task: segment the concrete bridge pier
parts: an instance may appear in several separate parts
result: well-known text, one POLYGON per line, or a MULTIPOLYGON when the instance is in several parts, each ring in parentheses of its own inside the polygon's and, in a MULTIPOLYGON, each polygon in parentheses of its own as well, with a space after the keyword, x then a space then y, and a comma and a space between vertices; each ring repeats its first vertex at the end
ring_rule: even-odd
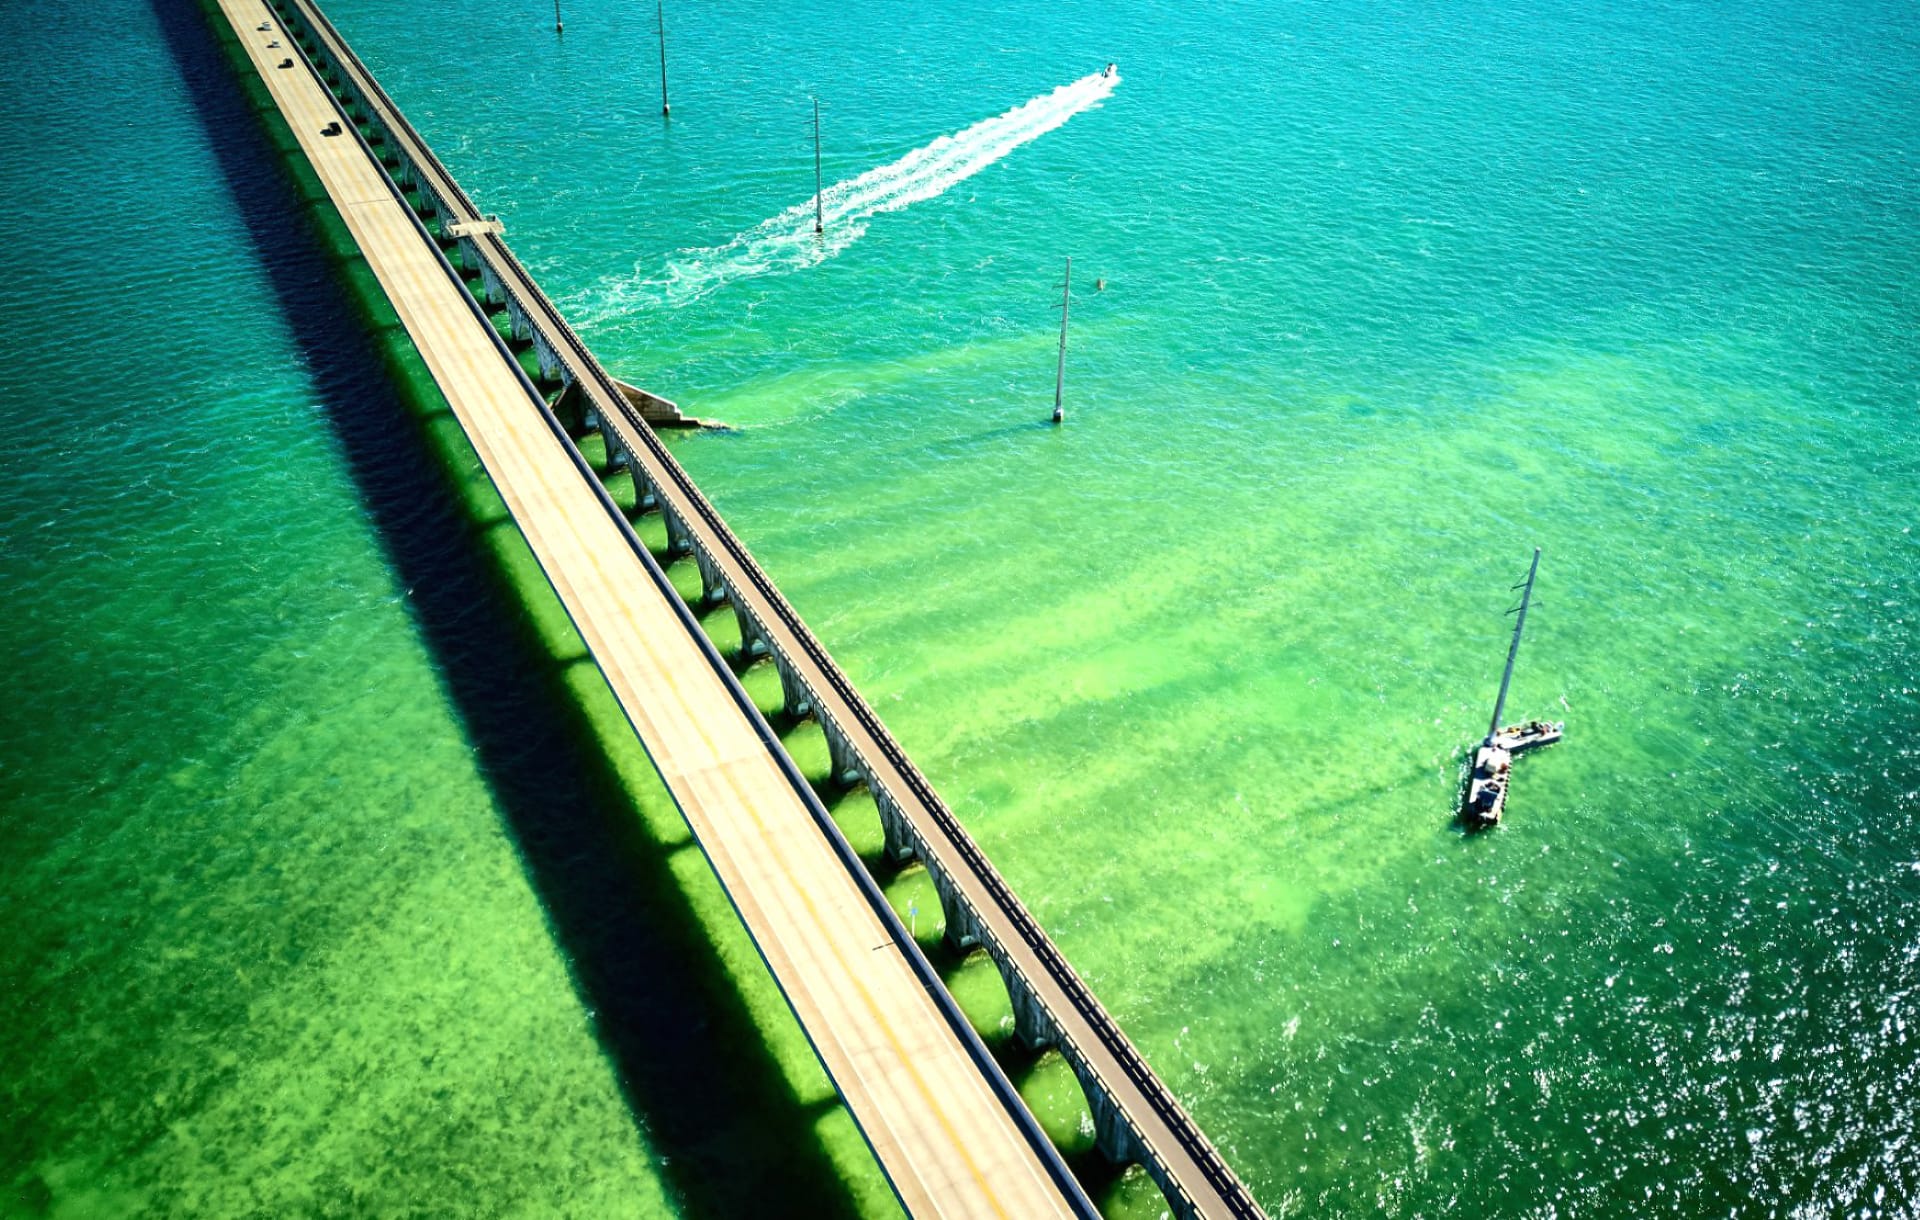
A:
POLYGON ((801 718, 811 713, 813 702, 809 691, 783 656, 774 652, 770 657, 780 678, 784 708, 787 714, 801 718))
POLYGON ((517 301, 509 297, 505 304, 509 322, 510 332, 516 341, 527 342, 531 341, 534 329, 529 318, 517 301))
MULTIPOLYGON (((670 559, 676 559, 691 553, 695 550, 692 535, 685 523, 677 514, 663 506, 662 515, 667 537, 667 554, 670 559)), ((743 617, 742 622, 744 640, 746 621, 743 617)))
POLYGON ((608 475, 624 468, 631 470, 636 469, 632 455, 623 443, 616 432, 609 428, 601 427, 599 430, 605 442, 605 457, 608 475))
POLYGON ((933 881, 940 900, 945 921, 944 939, 956 951, 963 953, 980 944, 979 930, 973 910, 961 897, 949 877, 943 873, 929 869, 929 875, 933 881))
MULTIPOLYGON (((883 788, 872 788, 883 831, 884 851, 887 859, 898 862, 919 854, 910 830, 910 823, 896 802, 883 788)), ((949 927, 953 926, 949 915, 949 927)))
POLYGON ((356 124, 372 128, 377 136, 382 133, 383 126, 376 121, 374 109, 356 83, 349 79, 344 82, 338 91, 340 101, 350 120, 356 124))
POLYGON ((549 382, 558 382, 563 386, 571 382, 571 376, 558 354, 551 345, 543 329, 536 329, 533 333, 534 347, 540 379, 549 382))
MULTIPOLYGON (((504 304, 507 298, 506 290, 488 259, 480 258, 479 265, 484 303, 489 306, 499 306, 504 304)), ((474 249, 476 257, 478 257, 477 247, 469 238, 465 244, 474 249)))
POLYGON ((1117 1165, 1144 1163, 1148 1160, 1147 1151, 1122 1112, 1077 1055, 1067 1055, 1068 1061, 1080 1083, 1094 1123, 1097 1148, 1107 1160, 1117 1165))
POLYGON ((1049 1013, 1019 972, 1009 968, 999 955, 995 953, 994 958, 1009 993, 1015 1024, 1015 1034, 1020 1043, 1029 1050, 1040 1050, 1058 1043, 1058 1033, 1049 1013))
POLYGON ((422 176, 417 187, 419 199, 415 212, 430 233, 438 237, 431 222, 435 217, 444 215, 439 198, 428 181, 422 176))
POLYGON ((735 606, 735 615, 740 631, 741 639, 740 656, 750 661, 772 654, 765 635, 758 622, 742 609, 736 601, 735 606))
POLYGON ((851 785, 866 779, 861 758, 838 725, 826 716, 816 717, 827 740, 833 777, 837 783, 851 785))
POLYGON ((633 466, 635 494, 635 515, 651 512, 661 508, 661 500, 659 492, 640 475, 640 467, 633 466))
MULTIPOLYGON (((701 602, 708 607, 730 600, 730 592, 718 565, 705 550, 695 550, 694 557, 701 575, 702 585, 701 602)), ((746 636, 743 629, 743 643, 746 636)))

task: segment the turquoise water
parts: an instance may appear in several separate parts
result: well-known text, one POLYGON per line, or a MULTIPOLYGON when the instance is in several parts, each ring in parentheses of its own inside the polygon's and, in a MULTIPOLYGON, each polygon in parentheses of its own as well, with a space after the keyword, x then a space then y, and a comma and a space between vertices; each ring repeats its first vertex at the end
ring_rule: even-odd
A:
POLYGON ((117 4, 64 27, 12 8, 0 15, 9 68, 0 78, 7 113, 33 134, 0 152, 5 300, 14 321, 0 426, 0 557, 9 681, 0 720, 0 883, 7 949, 0 956, 0 1216, 739 1215, 775 1191, 809 1215, 886 1215, 890 1196, 669 803, 632 745, 605 755, 591 685, 577 700, 579 642, 514 612, 485 556, 527 565, 494 502, 455 503, 382 359, 392 317, 363 319, 195 8, 117 4))
MULTIPOLYGON (((572 0, 558 39, 541 13, 462 3, 422 16, 390 0, 337 0, 329 12, 614 371, 738 430, 683 439, 677 451, 1273 1214, 1907 1216, 1920 1196, 1920 1037, 1913 513, 1920 297, 1920 17, 1903 5, 1200 6, 708 6, 668 12, 675 116, 659 120, 650 13, 572 0), (1111 95, 894 210, 848 209, 820 248, 781 239, 812 198, 810 95, 821 97, 827 183, 851 182, 1081 80, 1113 59, 1111 95), (1507 826, 1469 840, 1448 824, 1461 746, 1481 732, 1499 672, 1511 585, 1536 543, 1546 555, 1510 712, 1567 719, 1567 742, 1519 764, 1507 826), (1048 430, 1060 263, 1074 257, 1067 427, 1048 430)), ((678 1094, 624 1088, 650 1059, 594 1009, 560 887, 514 864, 527 836, 495 768, 474 763, 490 701, 449 693, 450 649, 405 605, 408 530, 335 422, 352 393, 315 391, 311 357, 272 309, 274 243, 252 241, 148 15, 106 34, 141 71, 102 98, 73 69, 88 43, 10 13, 7 106, 49 137, 0 161, 17 357, 8 367, 5 587, 18 691, 5 713, 6 887, 30 934, 9 969, 11 1111, 34 1115, 27 1154, 2 1163, 55 1199, 110 1163, 178 1210, 240 1210, 248 1161, 179 1159, 173 1092, 122 1079, 124 1063, 169 1065, 213 1129, 293 1131, 328 1089, 354 1132, 408 1112, 389 1198, 457 1183, 511 1205, 708 1210, 662 1162, 678 1094), (410 1042, 457 1010, 476 1057, 537 1037, 559 1066, 493 1089, 495 1129, 419 1115, 437 1085, 410 1042), (316 934, 355 985, 318 982, 261 948, 273 1003, 166 962, 211 919, 233 939, 316 934), (392 876, 393 788, 412 793, 418 884, 392 876), (93 427, 70 368, 112 368, 116 399, 93 427), (128 127, 56 138, 145 91, 164 99, 128 127), (412 897, 432 911, 433 935, 382 937, 412 897), (205 1046, 241 1056, 236 1083, 205 1046), (386 1102, 340 1086, 378 1077, 386 1102)), ((774 1003, 743 1001, 798 1098, 811 1089, 774 1003)), ((286 1183, 360 1162, 346 1137, 279 1170, 286 1183)), ((831 1134, 819 1140, 863 1210, 884 1206, 831 1134)), ((746 1167, 778 1139, 715 1136, 746 1167)))

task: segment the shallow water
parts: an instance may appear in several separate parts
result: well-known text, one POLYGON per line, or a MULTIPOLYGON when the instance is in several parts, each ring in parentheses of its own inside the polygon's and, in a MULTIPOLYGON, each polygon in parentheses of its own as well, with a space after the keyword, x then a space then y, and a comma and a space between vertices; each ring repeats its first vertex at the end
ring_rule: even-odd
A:
MULTIPOLYGON (((650 14, 582 0, 557 39, 538 12, 457 3, 425 38, 417 11, 385 0, 339 0, 329 12, 614 371, 740 430, 685 439, 678 452, 1270 1211, 1406 1215, 1912 1215, 1920 1096, 1914 653, 1915 368, 1920 366, 1920 18, 1896 4, 1382 7, 1065 5, 708 7, 668 12, 674 118, 659 120, 650 14), (846 183, 1079 79, 1113 59, 1123 75, 1108 97, 966 176, 759 275, 730 275, 735 239, 812 202, 810 94, 822 97, 825 182, 846 183), (1520 762, 1507 826, 1470 840, 1449 826, 1459 748, 1483 730, 1505 643, 1502 613, 1534 543, 1546 554, 1510 712, 1567 719, 1566 743, 1520 762), (1066 428, 1048 430, 1060 262, 1074 257, 1066 428)), ((40 276, 27 338, 104 335, 68 348, 178 405, 47 436, 44 415, 9 413, 7 597, 26 698, 7 711, 9 838, 26 845, 10 888, 83 854, 105 880, 45 926, 123 972, 152 950, 119 925, 126 871, 212 849, 275 797, 337 777, 373 816, 392 784, 466 818, 471 844, 414 858, 416 868, 503 868, 512 859, 427 653, 411 635, 392 569, 283 332, 260 321, 260 261, 186 150, 138 180, 123 163, 140 130, 98 134, 50 175, 9 154, 9 195, 38 205, 80 180, 128 228, 4 221, 40 276), (248 792, 204 736, 253 715, 248 792), (165 699, 129 697, 159 665, 188 676, 165 699), (105 714, 96 748, 75 754, 66 723, 105 714), (212 309, 228 320, 183 337, 171 320, 212 309), (208 249, 183 259, 167 209, 208 249), (277 394, 252 368, 287 368, 277 394)), ((466 920, 523 989, 472 1015, 482 1043, 510 1019, 573 1029, 566 1079, 604 1078, 533 895, 450 880, 437 918, 466 920)), ((614 1156, 631 1200, 647 1198, 645 1139, 603 1082, 601 1108, 534 1127, 555 1157, 614 1156)), ((204 910, 259 901, 248 879, 207 878, 139 925, 164 942, 204 910)), ((22 64, 5 87, 49 129, 78 88, 22 64)), ((380 863, 253 849, 359 894, 380 863)), ((55 366, 15 362, 12 402, 72 393, 55 366)), ((533 1154, 491 1163, 500 1190, 552 1190, 533 1154)), ((303 1014, 391 1008, 371 986, 295 1004, 303 1014)), ((233 1002, 180 1023, 200 1039, 249 1027, 233 1002)), ((72 1127, 82 1084, 30 1095, 72 1127)), ((338 897, 342 937, 366 914, 338 897)), ((179 92, 155 55, 148 88, 179 92)))
POLYGON ((196 9, 172 4, 100 15, 124 73, 103 85, 85 70, 101 34, 7 18, 7 105, 45 138, 5 153, 7 293, 19 346, 7 365, 1 561, 11 682, 0 724, 0 872, 8 945, 0 965, 0 1215, 735 1215, 776 1191, 810 1214, 886 1214, 890 1196, 636 746, 602 752, 604 684, 578 683, 578 640, 514 609, 486 557, 531 566, 488 493, 452 498, 387 364, 394 321, 361 315, 196 9))

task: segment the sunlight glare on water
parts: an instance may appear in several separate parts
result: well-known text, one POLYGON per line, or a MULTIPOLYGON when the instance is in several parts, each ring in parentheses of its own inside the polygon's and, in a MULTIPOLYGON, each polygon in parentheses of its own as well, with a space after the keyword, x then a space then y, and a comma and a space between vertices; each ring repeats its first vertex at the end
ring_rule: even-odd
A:
MULTIPOLYGON (((459 0, 433 17, 393 0, 335 0, 328 11, 614 373, 736 429, 675 439, 676 451, 1174 1090, 1275 1216, 1910 1216, 1920 1191, 1920 818, 1914 581, 1920 293, 1920 16, 1905 3, 1280 4, 669 5, 673 118, 660 119, 652 14, 600 0, 569 0, 563 37, 536 11, 459 0), (1567 740, 1519 762, 1505 826, 1469 839, 1450 824, 1462 748, 1483 731, 1505 650, 1509 596, 1535 544, 1545 553, 1509 713, 1567 720, 1567 740), (1062 260, 1075 266, 1066 427, 1049 429, 1062 260), (826 235, 813 238, 812 97, 822 100, 826 235)), ((16 413, 8 459, 9 595, 36 716, 9 722, 8 810, 87 808, 94 788, 55 730, 117 696, 90 681, 102 659, 149 648, 172 614, 266 614, 272 649, 196 625, 167 656, 184 673, 243 667, 276 695, 197 688, 181 705, 280 729, 240 774, 261 791, 382 774, 354 761, 398 703, 436 763, 408 788, 415 809, 475 806, 475 781, 403 627, 338 590, 391 586, 336 467, 240 461, 215 441, 238 428, 317 452, 325 431, 238 371, 286 339, 214 327, 219 357, 173 413, 107 424, 181 439, 231 512, 195 511, 16 413), (310 525, 258 607, 236 567, 188 606, 179 587, 216 544, 261 566, 294 492, 310 525), (345 641, 385 632, 404 692, 372 701, 345 641), (78 471, 95 497, 110 480, 138 519, 66 508, 78 471), (324 744, 295 730, 317 705, 339 714, 324 744)), ((150 268, 151 248, 46 245, 44 294, 83 317, 37 333, 99 331, 124 310, 188 313, 257 285, 256 255, 201 192, 203 168, 154 185, 227 253, 180 263, 170 297, 59 272, 63 260, 150 268)), ((100 761, 163 795, 138 839, 98 846, 125 868, 199 819, 244 823, 258 806, 188 730, 198 712, 124 706, 100 761)), ((542 1138, 622 1163, 632 1199, 647 1198, 646 1155, 584 1113, 542 1138)), ((521 907, 476 917, 547 978, 562 973, 521 907)), ((63 172, 99 196, 133 131, 63 172)), ((215 878, 169 920, 250 900, 245 881, 215 878)), ((72 383, 15 367, 12 401, 45 401, 72 383)), ((190 359, 149 319, 130 344, 162 365, 190 359)), ((372 996, 315 988, 313 1012, 381 1011, 372 996)), ((611 1090, 564 1047, 562 1075, 612 1110, 611 1090)), ((54 197, 15 151, 6 180, 23 201, 54 197)), ((472 860, 503 849, 477 821, 459 833, 472 860)), ((533 1157, 492 1163, 501 1182, 545 1172, 533 1157)), ((24 832, 42 874, 61 847, 24 832)), ((149 212, 123 180, 114 215, 149 212)))

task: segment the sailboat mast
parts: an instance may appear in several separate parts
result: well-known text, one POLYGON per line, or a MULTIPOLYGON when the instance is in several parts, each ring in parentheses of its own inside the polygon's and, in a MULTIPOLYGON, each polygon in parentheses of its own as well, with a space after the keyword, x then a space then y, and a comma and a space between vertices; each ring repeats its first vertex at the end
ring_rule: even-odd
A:
POLYGON ((1062 318, 1056 379, 1056 398, 1051 422, 1060 423, 1063 419, 1064 364, 1066 351, 1070 310, 1071 256, 1066 259, 1065 279, 1063 285, 1062 318))
POLYGON ((819 103, 816 96, 813 100, 816 180, 816 234, 822 234, 824 230, 823 209, 823 193, 821 167, 819 103))
POLYGON ((1488 734, 1489 742, 1499 730, 1517 655, 1541 554, 1540 547, 1535 547, 1529 573, 1527 577, 1500 689, 1488 734))

